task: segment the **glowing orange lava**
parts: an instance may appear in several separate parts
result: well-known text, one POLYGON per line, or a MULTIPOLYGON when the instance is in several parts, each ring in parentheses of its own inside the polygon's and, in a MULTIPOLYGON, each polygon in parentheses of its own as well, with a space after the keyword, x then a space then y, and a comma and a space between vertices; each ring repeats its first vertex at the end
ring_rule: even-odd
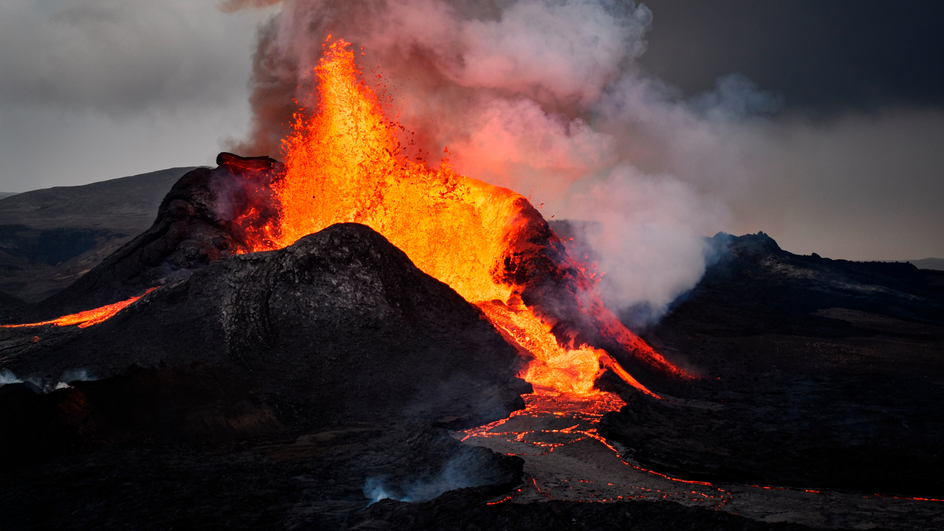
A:
POLYGON ((247 237, 253 251, 284 248, 302 237, 343 221, 368 225, 405 252, 419 269, 452 287, 467 300, 478 306, 498 329, 535 357, 521 376, 533 384, 580 396, 595 395, 594 382, 606 365, 642 392, 650 392, 618 366, 604 351, 572 337, 563 339, 551 330, 561 321, 529 300, 528 283, 541 274, 553 276, 559 284, 577 287, 573 298, 602 335, 647 356, 650 363, 675 374, 683 374, 618 323, 592 292, 594 284, 577 263, 568 258, 561 243, 526 199, 515 192, 456 174, 445 160, 439 169, 429 169, 422 161, 409 159, 394 133, 398 124, 387 120, 375 94, 359 79, 361 73, 347 42, 328 39, 324 56, 315 69, 319 82, 319 106, 315 114, 296 113, 293 133, 283 143, 286 173, 272 185, 281 208, 278 222, 258 227, 247 237), (556 254, 552 260, 544 255, 548 241, 556 254))
POLYGON ((101 307, 68 315, 51 320, 33 323, 10 325, 0 325, 3 328, 18 328, 37 327, 46 325, 65 326, 78 325, 79 328, 86 328, 105 321, 154 290, 159 289, 155 287, 147 290, 142 295, 101 307))

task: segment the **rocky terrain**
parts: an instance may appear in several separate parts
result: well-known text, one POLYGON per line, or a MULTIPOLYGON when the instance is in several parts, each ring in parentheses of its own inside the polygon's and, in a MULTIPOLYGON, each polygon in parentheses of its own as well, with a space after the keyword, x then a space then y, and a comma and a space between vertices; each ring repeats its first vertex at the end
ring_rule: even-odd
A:
MULTIPOLYGON (((401 251, 368 227, 344 223, 303 238, 284 250, 247 254, 240 227, 227 212, 266 202, 252 183, 220 187, 248 167, 261 180, 279 174, 279 163, 267 158, 244 159, 223 154, 216 169, 197 169, 180 178, 154 210, 156 219, 56 295, 34 304, 0 293, 0 323, 45 319, 139 295, 147 288, 161 286, 109 320, 88 328, 49 326, 0 330, 0 491, 0 512, 11 529, 173 528, 282 529, 764 529, 850 528, 939 529, 944 523, 944 504, 876 496, 943 498, 941 450, 944 428, 937 412, 944 387, 944 275, 905 264, 865 264, 790 254, 764 234, 711 239, 714 259, 701 282, 658 323, 638 330, 657 350, 698 375, 694 381, 650 377, 644 382, 665 399, 645 397, 608 374, 598 384, 621 395, 625 408, 574 424, 568 416, 516 417, 508 426, 528 436, 460 442, 462 430, 509 416, 531 387, 514 377, 523 360, 482 315, 447 286, 419 271, 401 251), (569 437, 577 443, 529 457, 527 447, 540 431, 555 445, 569 437), (609 499, 630 492, 639 500, 589 503, 575 499, 609 499), (712 483, 697 486, 673 478, 712 483)), ((82 221, 92 230, 109 230, 106 224, 82 221)))
POLYGON ((522 480, 520 460, 458 443, 440 426, 465 427, 502 418, 523 405, 520 395, 531 387, 514 376, 522 364, 519 355, 475 308, 444 284, 420 272, 400 250, 363 225, 336 225, 276 252, 244 254, 238 231, 218 214, 231 202, 252 199, 241 187, 220 190, 212 181, 234 163, 273 168, 271 159, 226 159, 219 169, 190 171, 167 195, 152 226, 96 266, 77 283, 37 305, 10 300, 9 320, 88 308, 155 285, 162 286, 111 319, 90 328, 48 326, 0 330, 0 366, 6 385, 0 386, 0 457, 4 483, 19 485, 0 496, 0 507, 15 515, 6 521, 17 528, 123 526, 143 518, 155 525, 190 525, 202 519, 237 528, 284 527, 286 522, 330 529, 342 528, 350 514, 365 506, 369 481, 388 491, 428 500, 450 489, 487 485, 504 492, 522 480), (244 518, 246 507, 232 505, 241 495, 224 496, 229 488, 274 504, 256 517, 244 518), (112 490, 114 474, 135 479, 133 500, 112 490), (216 520, 204 510, 208 502, 225 498, 224 517, 216 520), (270 477, 243 482, 247 475, 257 476, 279 461, 270 477), (267 486, 275 484, 285 497, 269 501, 267 486), (147 512, 171 503, 175 509, 159 515, 147 512), (62 487, 62 470, 73 471, 69 482, 62 487), (180 491, 197 497, 184 504, 180 491), (206 476, 190 468, 215 470, 206 476), (150 490, 153 483, 173 486, 150 490))
POLYGON ((90 527, 105 517, 81 508, 102 505, 111 522, 123 526, 140 518, 172 526, 213 518, 202 509, 231 487, 243 493, 225 501, 223 522, 238 528, 278 527, 295 520, 336 528, 366 503, 365 484, 374 477, 390 492, 405 491, 431 498, 451 488, 484 485, 511 487, 520 481, 520 462, 483 449, 463 446, 434 425, 464 426, 499 419, 521 404, 520 394, 531 389, 515 377, 519 356, 477 311, 448 287, 417 270, 405 255, 372 230, 359 225, 336 225, 283 250, 220 259, 174 285, 161 288, 106 322, 86 329, 29 329, 37 340, 18 344, 19 329, 6 331, 3 369, 43 384, 77 367, 101 380, 76 382, 44 395, 31 382, 0 386, 0 421, 6 427, 1 437, 4 482, 19 485, 0 496, 3 511, 15 513, 15 527, 90 527), (259 504, 232 506, 239 497, 267 496, 274 482, 283 496, 262 514, 280 513, 266 524, 233 516, 259 504), (129 479, 136 498, 112 486, 115 475, 129 479), (150 517, 145 512, 174 502, 175 511, 150 517), (61 478, 63 467, 75 475, 63 489, 61 478), (274 474, 266 480, 241 481, 247 475, 274 474), (294 516, 290 508, 308 502, 309 510, 294 516), (200 498, 181 503, 180 489, 200 498), (42 500, 61 500, 51 506, 42 500))
POLYGON ((622 411, 603 417, 601 433, 630 447, 627 457, 644 465, 691 479, 814 488, 829 488, 944 499, 944 425, 938 409, 944 394, 944 273, 918 269, 909 264, 860 263, 797 255, 781 250, 773 240, 762 233, 738 238, 719 234, 712 241, 718 256, 698 285, 658 324, 643 331, 643 337, 671 358, 692 368, 703 379, 663 390, 677 400, 654 401, 634 395, 622 411))
POLYGON ((197 168, 180 177, 166 194, 156 210, 156 218, 148 228, 109 255, 75 282, 36 305, 29 317, 38 320, 96 307, 138 295, 148 288, 170 284, 183 280, 196 271, 222 258, 250 251, 242 238, 243 232, 232 222, 236 210, 255 205, 256 196, 251 192, 255 179, 271 180, 280 170, 280 165, 272 159, 264 157, 246 159, 223 153, 219 156, 217 168, 197 168))

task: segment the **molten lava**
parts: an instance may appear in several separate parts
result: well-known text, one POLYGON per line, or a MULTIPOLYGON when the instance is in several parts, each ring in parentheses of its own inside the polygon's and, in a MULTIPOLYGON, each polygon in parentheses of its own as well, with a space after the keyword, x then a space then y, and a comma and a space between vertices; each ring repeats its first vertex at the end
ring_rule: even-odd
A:
POLYGON ((37 327, 46 325, 65 326, 78 325, 79 328, 86 328, 102 322, 112 317, 125 308, 134 303, 149 293, 157 289, 156 287, 147 290, 141 295, 122 301, 101 307, 60 317, 56 319, 33 323, 10 325, 0 325, 3 328, 16 328, 37 327))
MULTIPOLYGON (((319 80, 319 106, 315 114, 296 113, 293 133, 284 142, 285 174, 271 185, 281 208, 276 221, 260 219, 256 227, 244 235, 252 251, 284 248, 302 237, 342 221, 369 225, 406 253, 418 268, 451 287, 482 310, 495 326, 535 358, 521 376, 535 385, 579 396, 598 394, 593 385, 605 364, 636 388, 649 393, 601 349, 589 343, 586 330, 593 328, 598 341, 616 343, 634 352, 650 365, 677 375, 684 375, 620 324, 593 292, 594 283, 566 253, 561 242, 527 200, 515 192, 456 174, 445 159, 439 169, 429 169, 420 159, 410 160, 395 135, 397 124, 386 119, 376 95, 363 82, 347 42, 329 40, 315 72, 319 80), (563 315, 558 307, 570 308, 563 315)), ((242 223, 253 214, 242 215, 242 223)))

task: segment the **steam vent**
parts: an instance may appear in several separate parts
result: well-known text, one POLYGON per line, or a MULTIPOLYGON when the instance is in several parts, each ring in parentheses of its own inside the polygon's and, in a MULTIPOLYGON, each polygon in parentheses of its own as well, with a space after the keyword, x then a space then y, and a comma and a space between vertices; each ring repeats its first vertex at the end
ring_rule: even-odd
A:
POLYGON ((216 167, 190 170, 166 193, 153 224, 61 291, 32 305, 0 293, 0 463, 4 528, 475 529, 932 529, 944 527, 944 429, 939 410, 944 393, 944 283, 941 275, 904 264, 866 264, 792 255, 763 233, 738 237, 720 234, 704 243, 716 258, 699 284, 675 304, 661 322, 633 332, 601 301, 594 267, 572 257, 557 231, 522 195, 456 173, 446 159, 438 169, 407 155, 377 98, 363 82, 348 43, 334 39, 314 71, 319 80, 318 109, 298 113, 280 159, 219 154, 216 167))

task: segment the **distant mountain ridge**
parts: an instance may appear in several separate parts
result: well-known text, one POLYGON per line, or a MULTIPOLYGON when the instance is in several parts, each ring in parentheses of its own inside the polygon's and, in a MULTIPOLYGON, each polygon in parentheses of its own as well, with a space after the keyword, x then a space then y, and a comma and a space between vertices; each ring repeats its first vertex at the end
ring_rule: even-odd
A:
POLYGON ((924 258, 926 259, 915 260, 911 260, 908 262, 914 265, 920 269, 924 269, 944 271, 944 258, 924 258))
POLYGON ((193 168, 175 168, 98 182, 82 186, 56 187, 15 194, 0 198, 0 291, 28 302, 37 302, 67 286, 118 248, 150 226, 164 197, 178 179, 193 168))

